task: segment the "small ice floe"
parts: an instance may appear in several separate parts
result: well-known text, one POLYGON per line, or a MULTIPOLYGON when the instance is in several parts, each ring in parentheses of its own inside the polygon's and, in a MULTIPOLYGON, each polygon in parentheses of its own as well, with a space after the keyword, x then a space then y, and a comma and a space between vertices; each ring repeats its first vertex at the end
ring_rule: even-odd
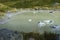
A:
POLYGON ((43 21, 47 24, 53 24, 55 22, 52 20, 45 20, 43 21))
POLYGON ((31 19, 27 20, 30 22, 33 20, 31 19))
POLYGON ((38 26, 41 27, 47 25, 43 22, 38 22, 38 26))

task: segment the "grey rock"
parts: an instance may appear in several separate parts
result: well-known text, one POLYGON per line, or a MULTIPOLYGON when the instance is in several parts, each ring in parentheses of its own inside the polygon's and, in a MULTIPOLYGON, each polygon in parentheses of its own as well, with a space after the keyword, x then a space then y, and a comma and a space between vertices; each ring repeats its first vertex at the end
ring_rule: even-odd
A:
POLYGON ((14 31, 4 28, 5 29, 0 29, 0 40, 3 40, 1 39, 6 40, 21 40, 22 38, 22 34, 16 31, 14 31))

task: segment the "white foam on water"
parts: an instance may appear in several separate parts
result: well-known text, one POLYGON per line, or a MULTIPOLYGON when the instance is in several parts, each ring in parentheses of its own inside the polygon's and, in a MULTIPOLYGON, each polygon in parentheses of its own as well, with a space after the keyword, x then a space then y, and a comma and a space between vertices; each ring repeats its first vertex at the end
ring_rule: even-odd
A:
POLYGON ((4 17, 3 16, 1 20, 0 18, 0 24, 4 24, 8 22, 9 22, 12 17, 13 16, 17 15, 22 13, 23 12, 12 13, 8 13, 10 12, 6 13, 4 17))
POLYGON ((33 20, 31 19, 27 20, 30 22, 33 20))
POLYGON ((60 34, 60 25, 54 26, 55 28, 51 29, 57 34, 60 34))
POLYGON ((60 29, 60 25, 58 26, 53 26, 57 28, 55 29, 60 29))
POLYGON ((10 20, 8 19, 2 19, 2 22, 0 19, 0 24, 4 24, 8 22, 10 20))
POLYGON ((39 22, 38 25, 40 27, 47 25, 43 22, 39 22))
POLYGON ((34 11, 33 13, 35 14, 37 12, 34 11))
POLYGON ((45 20, 43 21, 47 24, 53 24, 55 22, 52 20, 45 20))

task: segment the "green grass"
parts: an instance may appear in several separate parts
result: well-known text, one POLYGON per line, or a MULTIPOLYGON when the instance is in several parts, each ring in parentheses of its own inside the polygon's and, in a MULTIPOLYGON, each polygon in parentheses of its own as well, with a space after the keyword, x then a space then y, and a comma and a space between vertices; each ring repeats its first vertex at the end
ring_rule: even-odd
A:
MULTIPOLYGON (((0 24, 0 28, 9 28, 10 29, 19 31, 24 32, 38 32, 38 30, 42 29, 43 30, 50 31, 51 29, 51 28, 46 26, 46 27, 39 28, 37 23, 39 22, 37 21, 42 21, 46 19, 50 19, 54 20, 55 23, 53 24, 57 24, 60 25, 60 16, 59 18, 60 14, 60 13, 56 12, 52 15, 50 13, 46 12, 42 12, 34 14, 32 13, 34 12, 26 12, 19 15, 15 15, 17 16, 12 17, 10 21, 4 24, 0 24), (28 19, 32 19, 32 22, 29 22, 28 19), (58 17, 56 19, 55 15, 56 16, 58 17), (54 14, 55 16, 53 16, 54 14)), ((42 32, 42 31, 41 30, 41 32, 42 32)))

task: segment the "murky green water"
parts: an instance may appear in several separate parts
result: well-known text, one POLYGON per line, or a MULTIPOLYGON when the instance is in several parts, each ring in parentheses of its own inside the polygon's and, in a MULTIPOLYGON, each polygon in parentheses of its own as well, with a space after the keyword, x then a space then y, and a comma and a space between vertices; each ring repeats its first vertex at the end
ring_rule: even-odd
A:
POLYGON ((50 19, 54 21, 54 24, 56 24, 60 25, 60 13, 58 12, 50 13, 46 12, 42 12, 36 13, 35 14, 32 12, 25 12, 25 13, 18 15, 15 16, 10 19, 10 21, 4 24, 0 24, 0 28, 9 28, 10 29, 19 31, 24 32, 37 32, 41 29, 46 30, 50 30, 50 28, 49 27, 45 27, 39 28, 38 25, 38 21, 47 20, 45 19, 50 19), (32 19, 32 21, 30 22, 27 20, 32 19))

